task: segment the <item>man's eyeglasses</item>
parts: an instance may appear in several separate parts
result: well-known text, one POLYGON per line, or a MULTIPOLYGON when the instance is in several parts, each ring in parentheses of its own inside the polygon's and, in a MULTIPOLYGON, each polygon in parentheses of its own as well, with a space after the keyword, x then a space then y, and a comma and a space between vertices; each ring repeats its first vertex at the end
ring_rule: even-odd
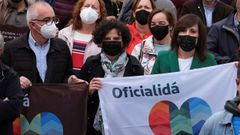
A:
POLYGON ((56 25, 57 24, 59 23, 59 19, 55 17, 48 17, 41 20, 39 19, 34 19, 31 21, 37 21, 42 22, 47 25, 52 25, 53 21, 56 25))

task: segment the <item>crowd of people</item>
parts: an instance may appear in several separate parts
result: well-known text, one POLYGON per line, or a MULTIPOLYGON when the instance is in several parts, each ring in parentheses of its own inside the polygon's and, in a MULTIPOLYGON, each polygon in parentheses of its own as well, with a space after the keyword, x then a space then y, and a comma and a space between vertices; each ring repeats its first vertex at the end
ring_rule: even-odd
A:
MULTIPOLYGON (((82 82, 89 84, 88 113, 88 120, 87 135, 99 135, 104 134, 101 110, 99 103, 98 90, 101 89, 101 82, 98 78, 107 78, 159 74, 174 72, 179 72, 221 64, 240 60, 240 51, 239 47, 240 43, 240 0, 123 0, 0 0, 0 25, 11 25, 15 27, 28 27, 29 31, 17 38, 5 43, 1 34, 0 37, 0 130, 0 134, 7 135, 13 135, 12 123, 19 114, 22 108, 23 96, 23 91, 29 88, 36 83, 63 83, 74 84, 82 82)), ((240 112, 239 106, 240 100, 238 96, 230 101, 226 102, 225 111, 215 114, 207 120, 200 133, 202 135, 239 134, 240 112), (229 122, 232 126, 233 130, 228 126, 229 122), (225 120, 220 122, 221 118, 225 120)))

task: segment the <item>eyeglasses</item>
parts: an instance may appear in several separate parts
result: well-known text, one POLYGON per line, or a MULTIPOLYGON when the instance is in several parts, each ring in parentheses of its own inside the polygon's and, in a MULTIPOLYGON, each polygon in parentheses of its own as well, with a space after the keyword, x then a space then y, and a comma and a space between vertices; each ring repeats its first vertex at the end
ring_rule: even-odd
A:
POLYGON ((42 22, 47 25, 50 26, 48 25, 52 25, 53 21, 56 25, 57 24, 59 23, 59 19, 55 17, 47 17, 41 20, 39 19, 34 19, 31 21, 37 21, 42 22))

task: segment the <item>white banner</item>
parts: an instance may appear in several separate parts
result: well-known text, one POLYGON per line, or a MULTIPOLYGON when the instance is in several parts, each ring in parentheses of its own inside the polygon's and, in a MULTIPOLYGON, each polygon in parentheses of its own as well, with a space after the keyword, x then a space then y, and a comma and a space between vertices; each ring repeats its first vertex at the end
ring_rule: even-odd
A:
POLYGON ((180 72, 165 74, 133 77, 115 78, 106 78, 102 79, 103 86, 99 93, 100 101, 104 124, 105 134, 108 135, 183 135, 193 134, 198 135, 199 131, 207 118, 215 112, 223 109, 226 100, 232 99, 236 94, 236 83, 235 81, 237 73, 237 69, 234 62, 227 64, 205 68, 197 69, 185 72, 180 72))

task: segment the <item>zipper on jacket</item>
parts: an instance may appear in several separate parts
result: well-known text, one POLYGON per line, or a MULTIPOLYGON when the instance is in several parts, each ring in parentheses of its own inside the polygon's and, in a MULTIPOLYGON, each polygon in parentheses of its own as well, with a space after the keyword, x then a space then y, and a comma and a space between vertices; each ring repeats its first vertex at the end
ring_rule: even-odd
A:
POLYGON ((203 23, 204 23, 206 27, 207 25, 205 15, 202 11, 200 6, 198 4, 198 8, 202 16, 203 23))

